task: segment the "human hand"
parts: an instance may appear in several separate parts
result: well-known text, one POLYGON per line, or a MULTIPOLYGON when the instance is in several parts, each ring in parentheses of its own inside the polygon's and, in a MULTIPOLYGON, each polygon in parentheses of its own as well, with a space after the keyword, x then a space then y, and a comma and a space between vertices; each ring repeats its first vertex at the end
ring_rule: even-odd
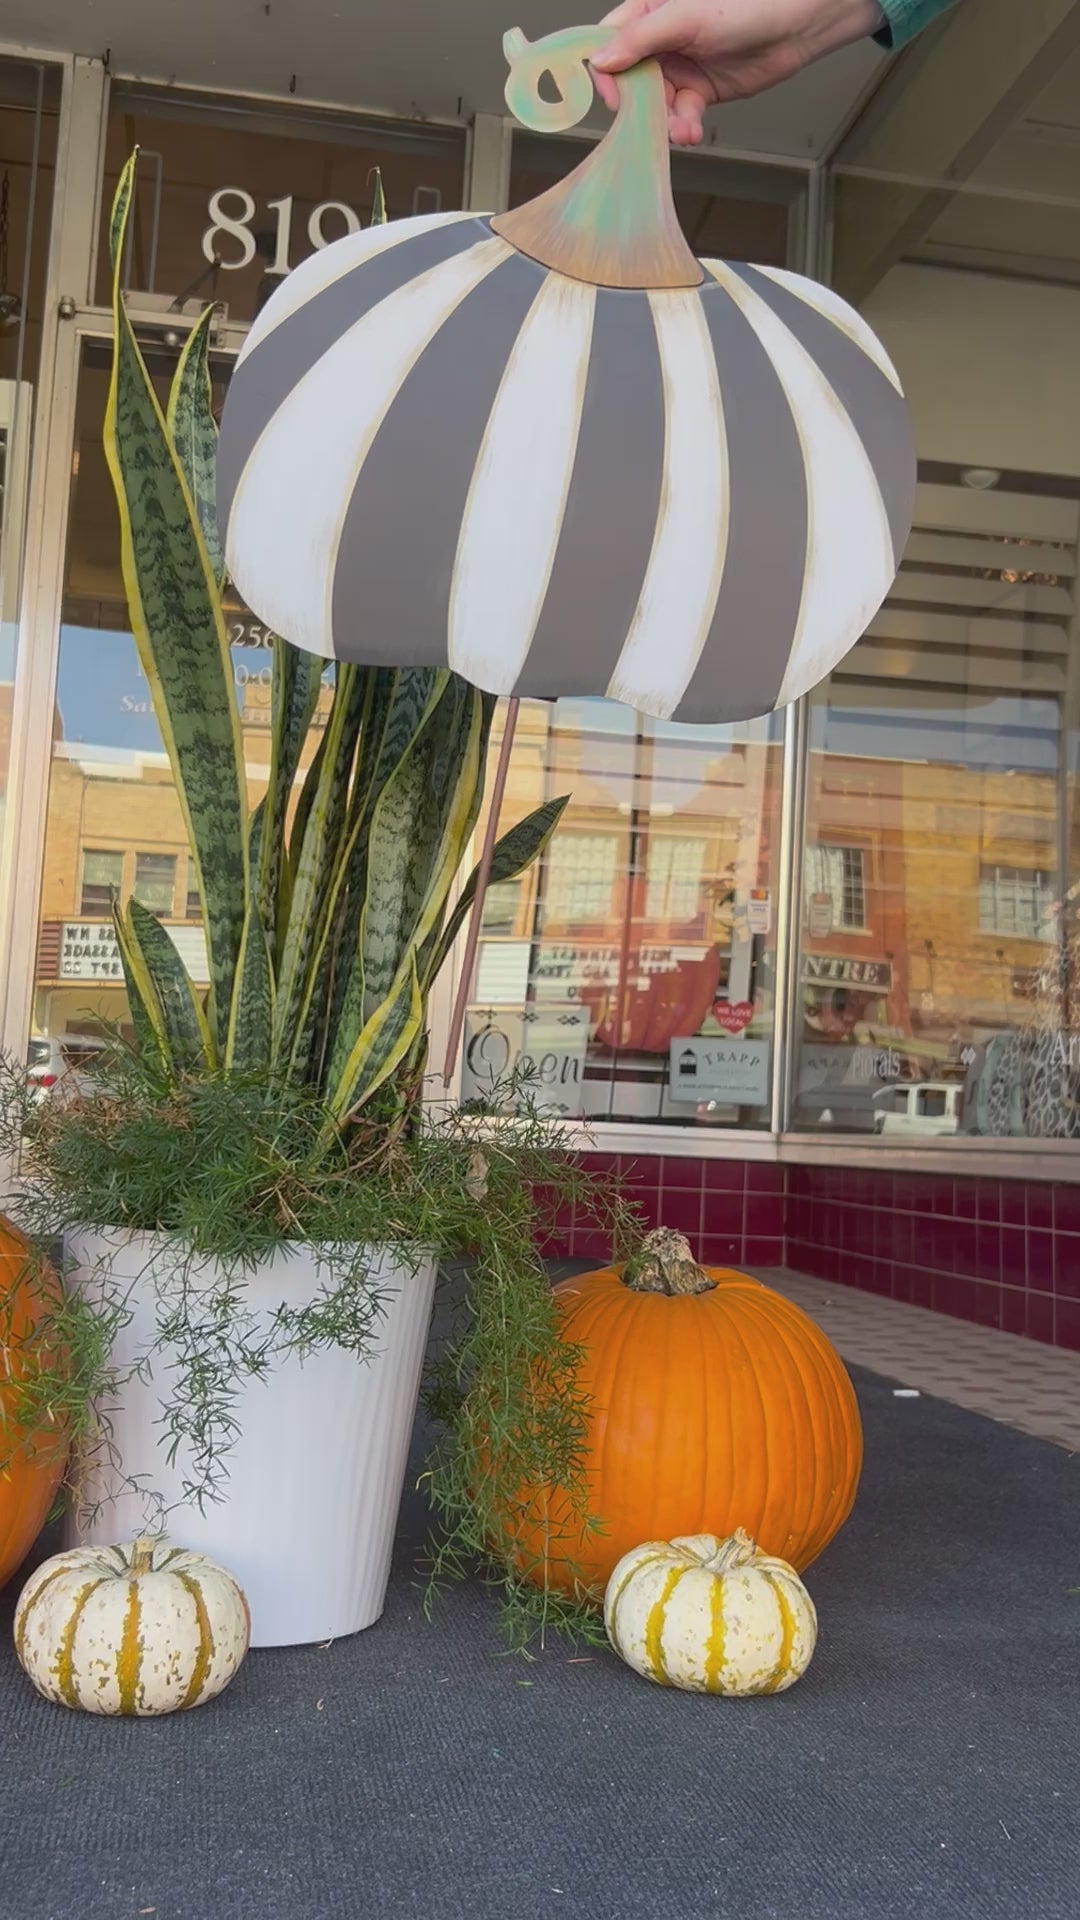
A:
POLYGON ((599 94, 611 111, 618 105, 618 90, 613 77, 650 56, 659 58, 666 85, 671 140, 675 145, 694 146, 702 141, 704 113, 708 107, 762 92, 840 47, 870 35, 881 25, 882 15, 878 0, 626 0, 604 18, 615 30, 610 44, 591 61, 599 94))

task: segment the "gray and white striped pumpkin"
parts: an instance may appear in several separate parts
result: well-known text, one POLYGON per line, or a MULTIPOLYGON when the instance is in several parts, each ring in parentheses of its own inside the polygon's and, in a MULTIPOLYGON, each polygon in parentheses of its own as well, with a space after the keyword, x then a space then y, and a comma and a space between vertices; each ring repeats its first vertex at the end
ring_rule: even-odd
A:
POLYGON ((380 665, 448 666, 489 693, 541 696, 606 695, 658 717, 698 721, 752 717, 787 703, 819 682, 859 638, 891 588, 912 520, 915 468, 907 411, 896 372, 868 325, 833 293, 788 271, 689 259, 691 284, 601 284, 551 268, 503 238, 526 209, 494 221, 467 212, 419 216, 348 236, 299 266, 275 293, 252 328, 230 386, 220 437, 218 506, 228 568, 244 600, 277 633, 314 654, 380 665))
POLYGON ((15 1644, 18 1659, 40 1695, 54 1703, 102 1715, 151 1717, 208 1703, 230 1683, 247 1653, 251 1623, 244 1594, 231 1575, 205 1556, 172 1546, 168 1541, 145 1539, 122 1546, 76 1548, 51 1558, 33 1573, 20 1596, 15 1617, 15 1644))

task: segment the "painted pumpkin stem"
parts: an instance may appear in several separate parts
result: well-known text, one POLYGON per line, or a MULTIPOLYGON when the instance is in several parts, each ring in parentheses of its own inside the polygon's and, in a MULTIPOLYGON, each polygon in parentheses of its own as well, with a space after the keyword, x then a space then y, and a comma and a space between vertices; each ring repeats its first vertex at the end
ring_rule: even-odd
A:
POLYGON ((640 1255, 626 1263, 622 1276, 623 1284, 633 1291, 689 1296, 698 1295, 715 1288, 717 1283, 694 1259, 690 1245, 685 1237, 671 1229, 659 1228, 647 1235, 640 1255))
MULTIPOLYGON (((566 276, 600 286, 619 288, 700 287, 705 276, 682 232, 672 195, 665 89, 658 62, 648 59, 619 77, 619 109, 612 129, 576 170, 534 201, 494 218, 492 229, 525 255, 566 276)), ((527 127, 541 131, 565 130, 585 117, 593 102, 593 82, 585 63, 611 40, 611 28, 583 27, 553 33, 533 44, 516 28, 505 36, 504 47, 511 70, 505 93, 511 112, 527 127), (550 74, 560 95, 557 104, 545 100, 538 89, 544 74, 550 74)))

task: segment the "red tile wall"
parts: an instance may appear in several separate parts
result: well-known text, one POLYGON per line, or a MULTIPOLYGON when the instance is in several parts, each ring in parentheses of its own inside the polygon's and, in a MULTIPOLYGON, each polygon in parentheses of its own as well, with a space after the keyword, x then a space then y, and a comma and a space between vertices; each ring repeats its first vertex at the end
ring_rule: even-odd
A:
MULTIPOLYGON (((714 1265, 741 1263, 763 1266, 780 1266, 784 1257, 784 1169, 770 1164, 669 1157, 589 1154, 585 1160, 590 1172, 615 1178, 625 1198, 633 1202, 646 1228, 662 1224, 686 1234, 698 1259, 714 1265)), ((606 1236, 587 1218, 565 1207, 556 1219, 554 1232, 543 1245, 550 1257, 607 1260, 610 1251, 606 1236)))
POLYGON ((982 1178, 938 1176, 832 1167, 787 1167, 786 1260, 790 1267, 834 1282, 851 1285, 1058 1346, 1080 1350, 1080 1187, 982 1178))
MULTIPOLYGON (((633 1200, 646 1227, 662 1224, 686 1233, 698 1258, 709 1265, 783 1266, 837 1283, 850 1285, 1059 1346, 1080 1351, 1080 1186, 854 1169, 653 1156, 588 1155, 589 1169, 616 1178, 626 1198, 633 1200)), ((553 1257, 607 1260, 607 1237, 589 1220, 563 1208, 543 1249, 553 1257)))

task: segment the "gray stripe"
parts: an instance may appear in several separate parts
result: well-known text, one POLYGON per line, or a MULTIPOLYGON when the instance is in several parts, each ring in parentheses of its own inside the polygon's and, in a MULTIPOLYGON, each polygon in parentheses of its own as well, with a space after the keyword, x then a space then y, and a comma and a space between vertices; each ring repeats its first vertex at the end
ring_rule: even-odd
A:
POLYGON ((486 221, 461 220, 413 236, 364 261, 303 303, 268 335, 237 368, 230 383, 221 426, 217 475, 217 510, 223 541, 241 475, 259 438, 292 390, 339 338, 376 305, 417 276, 492 236, 486 221))
POLYGON ((873 466, 888 517, 896 565, 900 564, 912 524, 915 497, 916 465, 910 420, 904 398, 870 358, 842 329, 787 289, 751 267, 739 266, 731 268, 774 312, 820 367, 848 414, 873 466))
POLYGON ((734 300, 716 283, 702 288, 700 296, 721 380, 729 460, 730 521, 727 557, 714 616, 698 665, 673 717, 683 721, 710 722, 750 718, 774 709, 787 671, 804 592, 808 533, 807 485, 802 450, 788 401, 766 349, 734 300))
POLYGON ((512 255, 463 299, 443 324, 396 395, 361 470, 346 514, 333 586, 332 630, 337 657, 360 659, 367 664, 447 665, 450 596, 456 555, 470 487, 486 427, 510 354, 525 318, 548 274, 522 255, 512 255))
POLYGON ((593 337, 575 460, 549 586, 532 644, 514 691, 526 697, 602 695, 617 665, 638 603, 657 527, 663 475, 665 408, 659 350, 647 293, 601 289, 597 294, 593 337), (601 597, 589 589, 593 578, 604 585, 601 597))

